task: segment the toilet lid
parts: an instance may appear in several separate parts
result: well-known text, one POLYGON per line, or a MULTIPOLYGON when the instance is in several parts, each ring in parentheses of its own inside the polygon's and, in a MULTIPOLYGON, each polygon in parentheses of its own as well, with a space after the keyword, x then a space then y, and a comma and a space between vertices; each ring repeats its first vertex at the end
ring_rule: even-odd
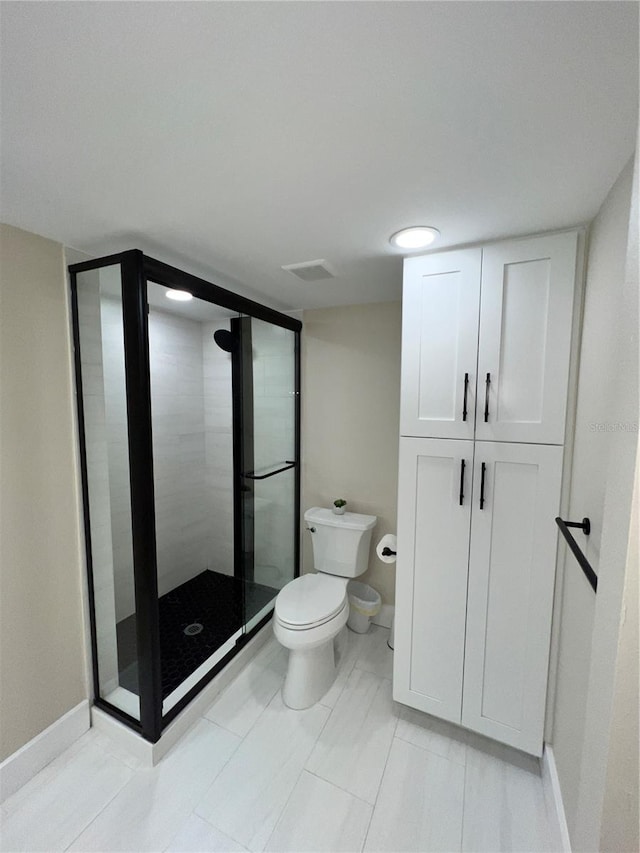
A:
POLYGON ((309 626, 327 621, 343 608, 347 593, 344 579, 318 573, 302 575, 287 584, 277 596, 275 607, 277 617, 284 623, 299 626, 309 626))

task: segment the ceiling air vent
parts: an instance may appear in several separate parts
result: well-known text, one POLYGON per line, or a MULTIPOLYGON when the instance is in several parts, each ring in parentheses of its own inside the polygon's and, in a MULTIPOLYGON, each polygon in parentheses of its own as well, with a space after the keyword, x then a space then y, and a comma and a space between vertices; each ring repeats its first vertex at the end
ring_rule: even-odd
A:
POLYGON ((307 262, 285 265, 280 268, 291 273, 305 282, 309 282, 335 278, 335 274, 331 270, 325 260, 321 259, 307 262))

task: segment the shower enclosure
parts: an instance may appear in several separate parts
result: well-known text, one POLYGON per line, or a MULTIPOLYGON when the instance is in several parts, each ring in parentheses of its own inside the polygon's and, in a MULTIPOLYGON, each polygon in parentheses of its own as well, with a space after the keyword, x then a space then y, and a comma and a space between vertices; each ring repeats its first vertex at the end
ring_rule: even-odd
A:
POLYGON ((70 267, 81 464, 96 704, 155 743, 163 729, 270 617, 278 590, 299 573, 300 322, 132 250, 70 267))

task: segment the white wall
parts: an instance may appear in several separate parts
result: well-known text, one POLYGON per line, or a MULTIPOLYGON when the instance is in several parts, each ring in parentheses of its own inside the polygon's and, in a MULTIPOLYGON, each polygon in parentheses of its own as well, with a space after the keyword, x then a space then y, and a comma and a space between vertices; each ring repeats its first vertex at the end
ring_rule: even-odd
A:
POLYGON ((598 850, 605 790, 619 638, 626 570, 629 560, 629 539, 635 470, 638 450, 639 392, 640 381, 638 337, 640 328, 639 298, 640 292, 638 246, 638 163, 636 158, 629 218, 629 240, 622 286, 616 295, 617 319, 615 334, 610 344, 614 355, 615 370, 609 379, 611 389, 609 419, 616 427, 609 454, 600 554, 598 567, 599 583, 594 620, 585 722, 585 732, 574 842, 576 849, 598 850))
POLYGON ((588 756, 593 738, 603 741, 602 732, 589 734, 591 706, 596 690, 605 692, 604 703, 611 702, 612 686, 593 678, 599 652, 595 637, 601 645, 604 637, 595 629, 599 621, 617 638, 621 590, 619 571, 614 562, 614 543, 606 528, 626 529, 625 544, 626 548, 632 494, 622 471, 626 466, 626 478, 633 478, 637 433, 630 424, 637 423, 638 385, 637 346, 637 295, 628 285, 626 272, 633 166, 630 161, 611 190, 591 228, 588 251, 584 315, 578 387, 575 444, 572 463, 569 517, 576 520, 588 515, 593 525, 590 537, 577 536, 600 577, 599 595, 595 596, 568 550, 564 563, 553 737, 553 743, 570 834, 574 845, 584 844, 595 831, 586 829, 584 792, 589 788, 595 792, 588 809, 600 819, 603 782, 588 756))
POLYGON ((640 850, 640 824, 638 782, 640 777, 639 706, 640 684, 639 628, 640 498, 640 454, 637 458, 634 497, 622 612, 616 664, 616 680, 613 704, 605 796, 600 838, 600 850, 604 853, 615 853, 640 850))

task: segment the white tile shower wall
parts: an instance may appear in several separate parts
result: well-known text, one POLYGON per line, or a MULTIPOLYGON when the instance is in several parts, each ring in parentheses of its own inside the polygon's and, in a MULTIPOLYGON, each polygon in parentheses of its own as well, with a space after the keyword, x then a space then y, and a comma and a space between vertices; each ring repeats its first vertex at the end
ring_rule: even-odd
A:
MULTIPOLYGON (((161 595, 207 568, 233 574, 233 516, 231 402, 231 357, 214 344, 212 332, 229 322, 204 324, 151 309, 149 316, 149 340, 152 405, 158 584, 161 595)), ((88 411, 87 427, 94 439, 88 450, 92 484, 94 573, 98 589, 105 588, 104 599, 115 598, 115 607, 106 600, 95 603, 100 630, 113 633, 113 625, 135 611, 132 554, 122 313, 120 302, 99 296, 96 282, 95 292, 83 294, 81 309, 86 312, 81 327, 96 337, 83 336, 82 353, 88 411)))
POLYGON ((208 519, 207 540, 207 550, 210 569, 231 576, 234 570, 233 455, 231 373, 231 354, 221 349, 214 341, 213 332, 219 329, 230 330, 229 320, 221 317, 220 321, 201 323, 204 394, 204 422, 206 502, 208 519))
POLYGON ((203 394, 203 355, 201 323, 151 309, 149 315, 149 340, 152 411, 158 586, 161 595, 188 580, 208 567, 207 542, 211 514, 206 499, 207 493, 205 445, 205 410, 203 394))

